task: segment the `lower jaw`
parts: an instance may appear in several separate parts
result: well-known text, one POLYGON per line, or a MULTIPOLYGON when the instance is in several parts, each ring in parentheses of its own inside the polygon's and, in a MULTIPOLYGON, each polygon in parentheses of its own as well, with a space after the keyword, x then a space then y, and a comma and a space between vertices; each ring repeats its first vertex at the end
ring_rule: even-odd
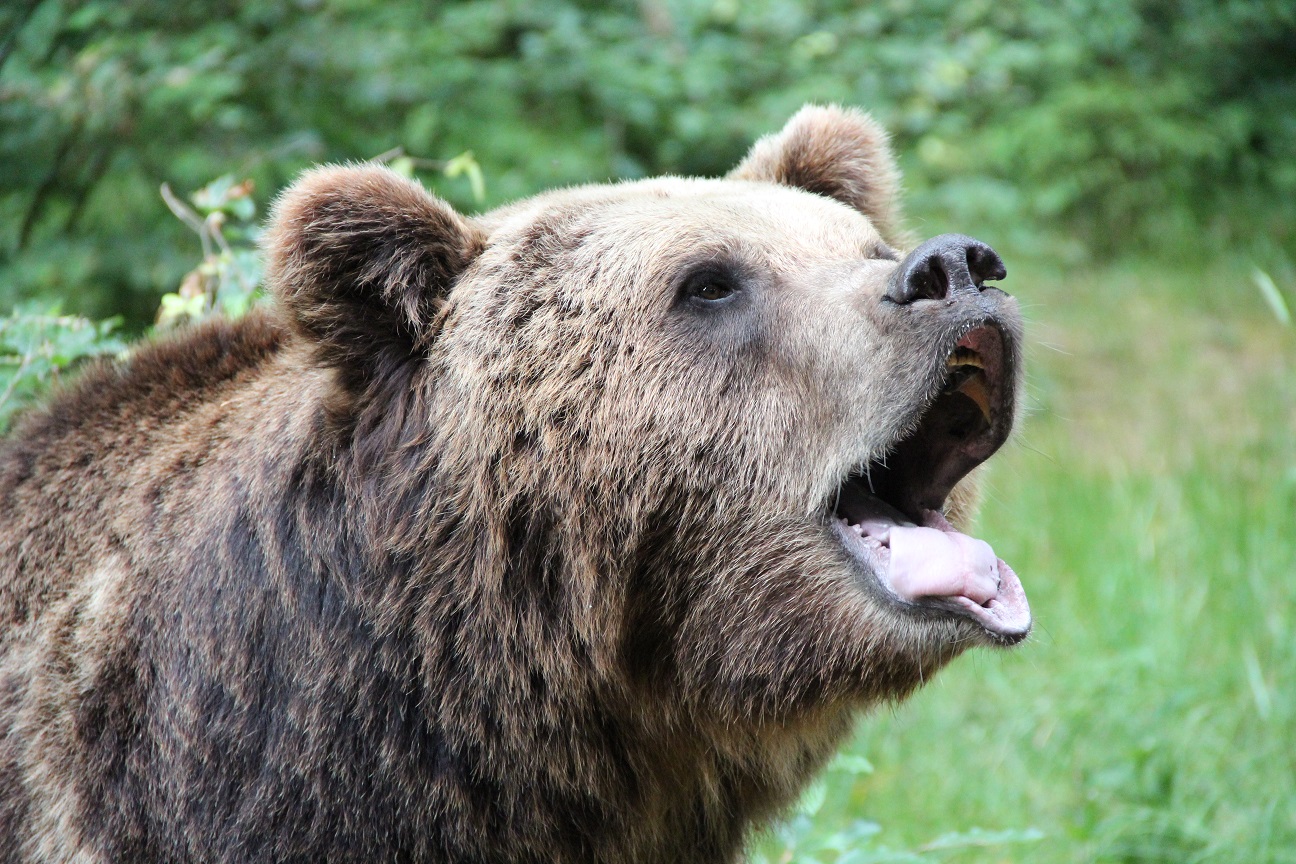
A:
MULTIPOLYGON (((912 598, 902 596, 890 585, 891 549, 880 537, 868 535, 841 519, 834 519, 834 526, 843 545, 864 571, 864 575, 886 602, 894 603, 899 610, 929 623, 942 620, 957 627, 965 639, 969 632, 988 644, 1013 645, 1025 639, 1031 628, 1031 616, 1021 584, 1014 571, 1002 560, 994 558, 1000 580, 993 597, 983 604, 963 595, 928 595, 912 598)), ((941 513, 927 510, 922 519, 924 527, 951 533, 957 533, 941 513)), ((915 524, 906 520, 895 527, 915 524)))

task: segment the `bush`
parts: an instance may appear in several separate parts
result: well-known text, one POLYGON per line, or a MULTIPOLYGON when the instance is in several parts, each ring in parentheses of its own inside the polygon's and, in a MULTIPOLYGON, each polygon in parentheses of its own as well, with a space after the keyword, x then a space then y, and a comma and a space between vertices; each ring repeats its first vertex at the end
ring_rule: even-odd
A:
POLYGON ((1037 244, 1061 234, 1092 250, 1215 248, 1267 234, 1280 244, 1291 238, 1296 191, 1296 73, 1296 6, 1252 0, 995 0, 890 0, 862 5, 844 0, 644 0, 606 4, 568 0, 481 0, 433 5, 382 0, 221 0, 26 0, 0 12, 0 33, 13 33, 0 63, 0 308, 30 298, 63 296, 72 310, 96 316, 124 313, 127 327, 138 330, 188 270, 193 246, 154 193, 161 183, 189 190, 227 172, 273 191, 314 161, 367 159, 397 147, 440 193, 465 210, 489 206, 554 185, 668 172, 714 174, 728 170, 756 135, 774 129, 805 100, 868 105, 896 132, 918 221, 1037 244), (491 183, 423 159, 472 150, 491 183))

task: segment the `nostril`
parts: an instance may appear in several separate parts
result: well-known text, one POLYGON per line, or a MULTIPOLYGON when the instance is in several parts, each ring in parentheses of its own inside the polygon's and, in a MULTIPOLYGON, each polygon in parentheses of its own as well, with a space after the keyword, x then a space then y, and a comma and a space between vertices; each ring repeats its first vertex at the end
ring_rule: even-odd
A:
POLYGON ((932 255, 914 275, 914 294, 913 299, 942 299, 947 295, 949 286, 948 275, 939 257, 932 255))
POLYGON ((888 295, 893 301, 907 303, 923 299, 937 300, 946 297, 949 290, 949 276, 940 255, 931 255, 925 258, 915 257, 913 261, 901 265, 893 279, 888 295))
POLYGON ((1002 279, 1006 277, 1006 269, 1002 261, 996 253, 989 247, 974 241, 967 249, 966 260, 969 272, 977 288, 980 289, 985 281, 993 281, 1002 279))
POLYGON ((967 248, 966 261, 969 272, 977 288, 981 288, 985 278, 981 275, 978 263, 981 257, 980 250, 974 247, 967 248))

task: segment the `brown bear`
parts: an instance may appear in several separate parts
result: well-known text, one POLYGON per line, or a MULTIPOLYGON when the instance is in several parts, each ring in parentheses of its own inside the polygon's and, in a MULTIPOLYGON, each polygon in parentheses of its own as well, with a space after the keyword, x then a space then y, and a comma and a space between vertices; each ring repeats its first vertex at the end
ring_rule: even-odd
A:
POLYGON ((994 251, 970 237, 943 234, 902 256, 897 172, 881 129, 858 111, 810 107, 765 140, 724 180, 667 178, 554 191, 471 219, 381 166, 329 167, 306 174, 276 202, 266 243, 272 308, 139 346, 126 359, 89 368, 0 444, 0 860, 102 862, 734 862, 753 826, 784 809, 831 755, 861 708, 905 695, 969 645, 1012 645, 1027 636, 1031 616, 1019 581, 985 544, 958 531, 971 491, 962 480, 1010 434, 1020 377, 1020 319, 1013 299, 985 283, 1006 275, 994 251))

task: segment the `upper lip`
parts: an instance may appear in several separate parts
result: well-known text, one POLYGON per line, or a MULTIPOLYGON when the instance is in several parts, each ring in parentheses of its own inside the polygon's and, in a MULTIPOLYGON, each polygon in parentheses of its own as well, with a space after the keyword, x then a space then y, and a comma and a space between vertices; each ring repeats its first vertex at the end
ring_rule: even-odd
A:
POLYGON ((913 429, 895 441, 886 454, 856 467, 851 479, 864 484, 866 490, 917 522, 923 510, 943 511, 949 492, 968 473, 991 456, 1006 440, 1012 428, 1015 375, 1015 347, 1009 335, 993 320, 983 320, 956 332, 947 343, 936 379, 940 382, 919 413, 913 429))

